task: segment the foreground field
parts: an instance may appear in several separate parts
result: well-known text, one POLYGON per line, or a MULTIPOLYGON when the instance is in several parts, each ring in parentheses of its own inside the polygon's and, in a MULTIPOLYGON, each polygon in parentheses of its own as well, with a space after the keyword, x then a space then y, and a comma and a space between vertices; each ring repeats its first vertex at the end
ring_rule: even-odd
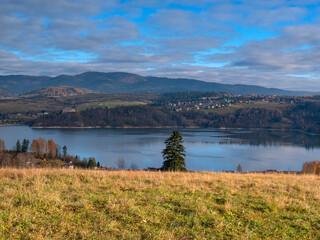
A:
POLYGON ((23 170, 1 169, 0 174, 0 239, 101 239, 260 239, 320 239, 320 177, 312 176, 204 173, 161 173, 120 171, 114 172, 75 170, 23 170))

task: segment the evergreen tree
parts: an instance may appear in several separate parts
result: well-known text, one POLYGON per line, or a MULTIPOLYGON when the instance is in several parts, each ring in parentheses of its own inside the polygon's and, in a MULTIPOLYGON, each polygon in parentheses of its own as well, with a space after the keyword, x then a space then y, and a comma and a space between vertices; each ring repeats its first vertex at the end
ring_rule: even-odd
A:
POLYGON ((243 171, 242 166, 239 164, 237 167, 237 172, 240 173, 243 171))
POLYGON ((66 158, 67 152, 67 147, 65 146, 63 146, 63 157, 66 158))
POLYGON ((28 152, 29 146, 29 140, 25 139, 24 139, 22 144, 21 151, 24 152, 28 152))
POLYGON ((19 140, 16 142, 16 152, 20 153, 21 151, 21 144, 19 140))
POLYGON ((95 158, 90 157, 88 163, 87 168, 93 169, 94 168, 97 166, 95 158))
POLYGON ((172 135, 165 141, 166 147, 162 152, 164 160, 162 168, 163 171, 186 171, 185 156, 185 149, 183 145, 183 140, 181 135, 178 130, 173 130, 172 135))

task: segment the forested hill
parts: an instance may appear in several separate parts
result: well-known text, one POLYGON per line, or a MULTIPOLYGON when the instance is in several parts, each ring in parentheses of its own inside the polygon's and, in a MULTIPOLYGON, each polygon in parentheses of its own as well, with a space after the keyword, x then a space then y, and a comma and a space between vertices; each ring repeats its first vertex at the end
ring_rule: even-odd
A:
POLYGON ((96 72, 86 72, 78 75, 60 75, 55 77, 43 76, 36 76, 14 75, 0 76, 0 89, 9 94, 16 96, 28 91, 50 87, 65 86, 71 86, 77 88, 83 88, 99 92, 116 93, 141 93, 152 92, 156 93, 194 91, 212 91, 236 94, 251 94, 274 95, 288 95, 292 96, 309 95, 313 93, 300 91, 289 91, 272 88, 265 88, 260 86, 236 84, 235 85, 201 81, 192 79, 179 79, 159 77, 145 77, 131 73, 121 72, 112 72, 108 73, 96 72))
POLYGON ((185 111, 177 112, 165 107, 157 107, 148 105, 142 106, 124 106, 112 108, 95 108, 73 113, 54 113, 32 121, 29 124, 34 127, 51 127, 55 126, 64 127, 154 127, 199 127, 222 128, 266 128, 297 129, 309 132, 320 134, 320 104, 309 102, 291 106, 283 109, 271 109, 249 108, 238 109, 234 112, 221 115, 211 112, 207 113, 200 111, 185 111))
POLYGON ((35 90, 27 92, 22 95, 24 97, 64 97, 69 96, 84 95, 84 94, 92 92, 86 89, 80 89, 68 86, 59 86, 57 87, 51 87, 40 89, 35 90))

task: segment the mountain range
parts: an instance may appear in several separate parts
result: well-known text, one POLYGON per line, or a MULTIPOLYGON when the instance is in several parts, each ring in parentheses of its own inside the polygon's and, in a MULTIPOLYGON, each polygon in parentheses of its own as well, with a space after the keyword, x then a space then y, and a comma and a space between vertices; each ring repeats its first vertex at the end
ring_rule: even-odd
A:
POLYGON ((55 77, 45 76, 12 75, 0 76, 0 97, 9 96, 17 96, 29 91, 51 87, 66 86, 71 86, 75 88, 86 89, 103 93, 141 93, 152 92, 156 93, 194 91, 210 91, 223 92, 235 94, 251 94, 274 95, 289 95, 293 96, 310 95, 318 94, 317 93, 302 91, 291 91, 273 88, 267 88, 253 85, 235 84, 224 84, 191 79, 144 76, 125 72, 111 72, 107 73, 99 72, 86 72, 78 75, 60 75, 55 77))

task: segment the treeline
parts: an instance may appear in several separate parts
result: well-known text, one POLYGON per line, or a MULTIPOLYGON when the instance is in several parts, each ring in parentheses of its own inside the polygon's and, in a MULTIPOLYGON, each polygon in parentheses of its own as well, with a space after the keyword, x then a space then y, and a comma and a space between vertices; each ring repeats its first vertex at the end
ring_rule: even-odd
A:
POLYGON ((46 127, 53 126, 76 127, 93 127, 97 126, 104 127, 123 127, 127 126, 140 127, 144 127, 179 126, 188 126, 188 122, 184 116, 175 112, 174 112, 167 108, 157 107, 152 107, 148 105, 146 106, 123 106, 112 108, 98 108, 88 109, 80 112, 63 114, 55 113, 48 115, 30 122, 30 126, 42 126, 46 127))
POLYGON ((102 127, 160 127, 164 126, 177 127, 185 127, 192 126, 221 128, 219 127, 234 128, 264 128, 271 127, 272 123, 279 122, 282 116, 281 111, 275 110, 248 108, 250 109, 240 109, 233 113, 222 115, 211 113, 205 113, 201 111, 189 111, 175 112, 168 108, 164 107, 154 107, 149 105, 147 106, 124 106, 112 108, 102 108, 88 109, 84 111, 73 113, 60 114, 58 113, 48 115, 31 122, 31 126, 49 127, 52 126, 75 127, 93 127, 97 126, 102 127))
POLYGON ((62 152, 60 146, 55 143, 53 139, 47 141, 40 137, 38 139, 34 139, 31 144, 29 149, 29 140, 25 139, 20 143, 19 139, 13 149, 7 149, 4 140, 0 139, 0 167, 13 167, 17 168, 40 167, 63 167, 68 163, 78 168, 100 168, 100 162, 97 162, 94 157, 84 158, 81 161, 80 157, 76 156, 69 155, 67 152, 67 147, 63 145, 62 152))
POLYGON ((221 115, 212 112, 206 113, 202 111, 184 111, 176 112, 167 107, 144 105, 146 106, 123 106, 112 108, 99 108, 89 109, 79 112, 62 114, 56 113, 41 117, 29 123, 31 126, 48 127, 52 126, 71 127, 93 127, 97 126, 102 127, 161 127, 165 126, 176 127, 189 127, 194 126, 208 128, 206 127, 217 128, 271 128, 296 129, 316 133, 320 133, 320 103, 304 103, 281 109, 249 108, 239 109, 234 112, 221 115))

